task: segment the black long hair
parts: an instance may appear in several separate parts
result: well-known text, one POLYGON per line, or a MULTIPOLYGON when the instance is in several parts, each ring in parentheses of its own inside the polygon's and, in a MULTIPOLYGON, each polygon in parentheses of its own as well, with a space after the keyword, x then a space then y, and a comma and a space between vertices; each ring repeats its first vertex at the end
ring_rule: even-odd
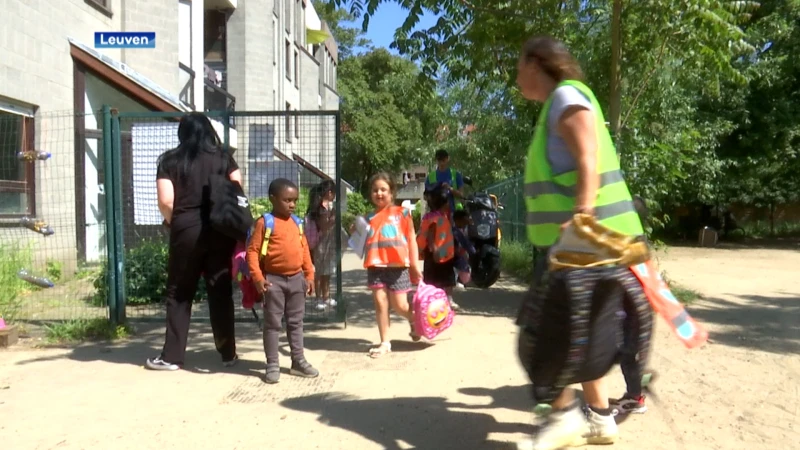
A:
POLYGON ((221 142, 208 117, 201 112, 192 112, 182 117, 179 124, 178 130, 179 146, 166 152, 159 157, 158 162, 169 173, 177 173, 179 179, 184 179, 191 169, 193 163, 201 152, 215 153, 221 149, 221 142))
POLYGON ((331 180, 324 180, 312 188, 309 194, 309 201, 307 215, 315 221, 319 219, 319 211, 322 204, 322 200, 327 193, 330 192, 335 191, 335 183, 331 180))

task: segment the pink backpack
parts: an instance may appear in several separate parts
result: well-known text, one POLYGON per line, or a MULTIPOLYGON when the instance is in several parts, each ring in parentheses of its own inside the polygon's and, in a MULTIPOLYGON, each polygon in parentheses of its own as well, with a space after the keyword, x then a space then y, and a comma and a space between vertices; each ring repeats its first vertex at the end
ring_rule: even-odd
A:
POLYGON ((414 327, 416 332, 426 339, 431 340, 451 326, 453 322, 455 314, 450 305, 447 295, 444 290, 435 287, 424 283, 420 281, 413 299, 413 309, 414 327))

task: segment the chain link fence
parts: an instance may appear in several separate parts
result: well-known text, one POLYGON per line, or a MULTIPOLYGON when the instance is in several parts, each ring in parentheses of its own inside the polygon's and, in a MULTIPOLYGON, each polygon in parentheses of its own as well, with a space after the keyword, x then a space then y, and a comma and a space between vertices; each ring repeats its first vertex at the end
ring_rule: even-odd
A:
POLYGON ((496 196, 499 202, 504 208, 498 212, 503 241, 522 242, 527 242, 525 227, 525 207, 523 193, 523 176, 512 177, 492 185, 486 188, 487 192, 496 196))
MULTIPOLYGON (((164 299, 169 236, 158 208, 155 183, 157 158, 165 151, 177 146, 177 126, 183 113, 118 112, 106 107, 79 117, 71 113, 38 114, 34 117, 0 111, 0 318, 19 321, 53 321, 103 317, 115 320, 164 320, 165 314, 164 299)), ((227 151, 231 151, 242 173, 254 218, 270 211, 267 188, 275 178, 287 178, 300 187, 301 196, 296 213, 303 218, 308 211, 310 191, 326 179, 335 185, 336 227, 324 238, 314 258, 319 285, 335 302, 324 303, 315 297, 307 299, 307 319, 313 321, 343 320, 345 308, 341 293, 341 261, 343 242, 340 212, 345 209, 349 186, 340 179, 339 112, 316 111, 208 113, 227 151)), ((202 279, 193 309, 193 319, 207 320, 209 316, 202 279)), ((237 320, 253 320, 252 312, 241 307, 241 293, 236 283, 234 299, 237 305, 237 320)))
POLYGON ((32 114, 0 111, 0 318, 31 322, 109 317, 104 295, 98 293, 98 279, 107 254, 104 236, 106 224, 102 171, 103 155, 103 136, 97 125, 102 112, 96 111, 77 116, 71 111, 32 114))

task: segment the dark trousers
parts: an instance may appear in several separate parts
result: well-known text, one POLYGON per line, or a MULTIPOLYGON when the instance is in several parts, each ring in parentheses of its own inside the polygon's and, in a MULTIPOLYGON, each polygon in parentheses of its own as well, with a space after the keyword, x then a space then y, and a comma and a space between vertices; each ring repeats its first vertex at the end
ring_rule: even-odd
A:
POLYGON ((623 300, 623 309, 626 315, 622 327, 623 342, 620 351, 620 364, 626 384, 627 394, 641 395, 642 391, 641 378, 648 361, 651 342, 654 313, 638 279, 632 273, 630 278, 624 281, 625 293, 623 300))
POLYGON ((268 364, 277 364, 279 357, 278 351, 279 341, 279 335, 281 331, 281 318, 285 317, 288 338, 292 361, 300 361, 304 360, 303 325, 307 284, 302 272, 294 275, 286 276, 269 274, 265 275, 271 285, 265 295, 263 304, 264 317, 263 343, 268 364))
POLYGON ((193 301, 201 274, 204 275, 208 296, 210 320, 216 347, 224 361, 232 360, 236 353, 235 339, 234 308, 232 293, 231 259, 235 244, 234 240, 213 231, 197 226, 170 232, 170 237, 166 304, 167 322, 165 342, 162 353, 162 360, 175 364, 184 364, 193 301))
POLYGON ((533 395, 536 402, 551 403, 557 398, 566 386, 599 378, 605 375, 618 359, 617 335, 620 328, 616 313, 620 310, 623 289, 618 280, 625 269, 587 269, 548 272, 546 259, 540 258, 535 262, 534 280, 521 308, 517 323, 521 328, 518 350, 521 361, 533 384, 533 395))

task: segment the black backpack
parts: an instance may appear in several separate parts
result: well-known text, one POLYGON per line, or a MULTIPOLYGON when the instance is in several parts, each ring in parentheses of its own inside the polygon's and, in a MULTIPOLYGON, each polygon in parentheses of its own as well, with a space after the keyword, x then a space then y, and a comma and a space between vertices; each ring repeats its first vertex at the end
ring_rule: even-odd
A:
POLYGON ((222 234, 241 242, 245 241, 254 221, 249 207, 249 203, 241 185, 237 182, 231 181, 227 173, 228 165, 228 159, 226 154, 221 172, 211 174, 209 178, 210 202, 209 220, 212 228, 222 234))

